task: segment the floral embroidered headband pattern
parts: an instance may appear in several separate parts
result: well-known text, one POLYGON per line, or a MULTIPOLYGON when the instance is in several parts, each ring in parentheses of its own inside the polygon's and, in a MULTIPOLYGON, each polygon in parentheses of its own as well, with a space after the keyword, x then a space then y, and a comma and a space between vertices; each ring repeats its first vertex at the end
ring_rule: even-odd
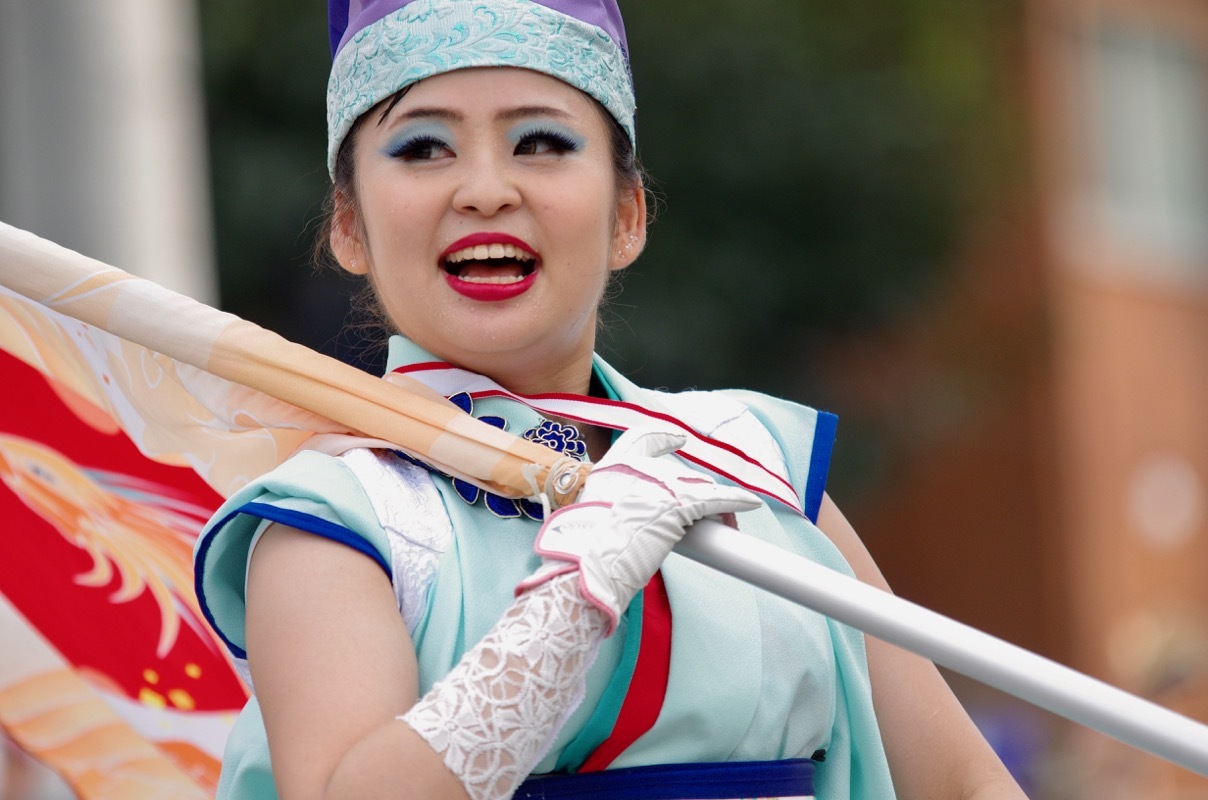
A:
POLYGON ((327 95, 329 173, 333 174, 339 147, 358 118, 379 102, 419 80, 456 69, 507 66, 525 68, 551 75, 579 89, 603 104, 635 143, 635 101, 624 30, 616 0, 329 0, 329 23, 334 58, 327 95))

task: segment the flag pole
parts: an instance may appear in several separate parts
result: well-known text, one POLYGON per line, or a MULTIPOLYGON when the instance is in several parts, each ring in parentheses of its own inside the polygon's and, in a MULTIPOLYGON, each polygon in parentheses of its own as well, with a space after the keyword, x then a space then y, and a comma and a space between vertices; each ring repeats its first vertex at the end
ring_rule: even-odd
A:
POLYGON ((712 520, 695 523, 676 548, 677 553, 929 659, 938 664, 1204 776, 1208 776, 1208 726, 978 630, 712 520))
MULTIPOLYGON (((467 417, 463 413, 287 341, 264 329, 0 222, 0 285, 61 313, 354 429, 388 441, 431 461, 438 450, 444 457, 438 465, 520 497, 532 494, 534 484, 554 475, 560 455, 467 417), (528 465, 541 467, 538 475, 528 465)), ((695 524, 676 551, 698 562, 769 591, 1114 738, 1208 776, 1208 727, 955 621, 712 521, 695 524)), ((566 473, 559 502, 576 496, 582 473, 566 473)))
POLYGON ((0 221, 0 284, 30 301, 179 362, 256 391, 343 427, 343 431, 392 443, 449 474, 508 497, 532 497, 544 491, 556 506, 576 496, 589 468, 542 445, 508 434, 468 415, 417 383, 401 385, 408 379, 384 380, 290 341, 269 330, 0 221))

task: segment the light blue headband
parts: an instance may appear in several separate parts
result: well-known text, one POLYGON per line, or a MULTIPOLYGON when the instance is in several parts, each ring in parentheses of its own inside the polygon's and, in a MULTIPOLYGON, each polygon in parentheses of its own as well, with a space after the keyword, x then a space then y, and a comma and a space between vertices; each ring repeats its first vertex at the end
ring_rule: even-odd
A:
POLYGON ((352 31, 356 20, 347 19, 347 2, 343 3, 348 30, 340 38, 328 86, 328 168, 332 177, 340 146, 357 119, 376 104, 421 79, 458 69, 492 66, 510 66, 534 70, 561 79, 599 101, 619 123, 634 144, 635 99, 616 0, 473 0, 405 0, 382 3, 387 13, 374 19, 372 0, 358 19, 364 26, 352 31), (557 6, 574 8, 575 4, 609 11, 607 24, 614 32, 553 8, 557 6))

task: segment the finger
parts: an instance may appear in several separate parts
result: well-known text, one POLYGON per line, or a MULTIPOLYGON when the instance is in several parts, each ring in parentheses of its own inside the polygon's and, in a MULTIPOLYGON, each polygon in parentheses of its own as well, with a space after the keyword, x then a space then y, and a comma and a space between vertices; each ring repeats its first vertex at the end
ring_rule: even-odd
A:
POLYGON ((631 458, 656 458, 676 451, 686 443, 686 437, 682 434, 654 428, 631 428, 623 433, 599 462, 601 466, 631 458))
POLYGON ((680 491, 677 496, 681 508, 695 519, 707 516, 753 510, 761 506, 762 502, 757 496, 741 488, 716 484, 712 484, 687 491, 680 491))

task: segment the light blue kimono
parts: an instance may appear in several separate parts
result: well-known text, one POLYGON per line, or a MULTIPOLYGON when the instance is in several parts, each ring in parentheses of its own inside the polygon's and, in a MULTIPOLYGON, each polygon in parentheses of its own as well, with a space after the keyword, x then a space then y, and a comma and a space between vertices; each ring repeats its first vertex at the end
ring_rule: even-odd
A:
MULTIPOLYGON (((871 700, 863 637, 859 632, 672 553, 662 567, 673 616, 669 686, 658 720, 611 764, 615 768, 661 764, 808 758, 824 750, 814 781, 818 798, 885 800, 894 794, 871 700)), ((513 587, 539 565, 531 549, 539 524, 528 519, 500 519, 481 504, 468 505, 445 476, 432 475, 394 454, 378 453, 371 461, 388 482, 366 478, 366 452, 354 459, 304 452, 228 499, 202 534, 196 553, 197 587, 203 610, 238 660, 244 658, 244 593, 248 555, 257 532, 272 520, 346 543, 376 560, 409 603, 399 601, 417 652, 423 694, 487 633, 513 600, 513 587), (417 539, 406 530, 410 505, 389 519, 371 495, 396 478, 424 493, 423 513, 451 530, 451 538, 421 564, 400 554, 400 541, 417 539)), ((612 397, 680 418, 707 435, 723 439, 737 430, 758 432, 751 456, 781 461, 810 518, 818 512, 834 433, 834 417, 749 391, 666 394, 637 388, 597 357, 594 375, 612 397)), ((614 635, 605 641, 589 674, 585 700, 570 718, 536 772, 573 771, 611 730, 633 671, 641 625, 640 594, 614 635)), ((263 725, 254 697, 239 719, 228 744, 219 797, 275 798, 263 725)), ((800 513, 774 502, 738 516, 741 530, 844 573, 852 572, 831 541, 800 513)), ((474 414, 503 416, 517 434, 539 419, 531 409, 509 400, 491 398, 475 403, 474 414)), ((398 336, 391 343, 390 366, 434 360, 412 343, 398 336)))

